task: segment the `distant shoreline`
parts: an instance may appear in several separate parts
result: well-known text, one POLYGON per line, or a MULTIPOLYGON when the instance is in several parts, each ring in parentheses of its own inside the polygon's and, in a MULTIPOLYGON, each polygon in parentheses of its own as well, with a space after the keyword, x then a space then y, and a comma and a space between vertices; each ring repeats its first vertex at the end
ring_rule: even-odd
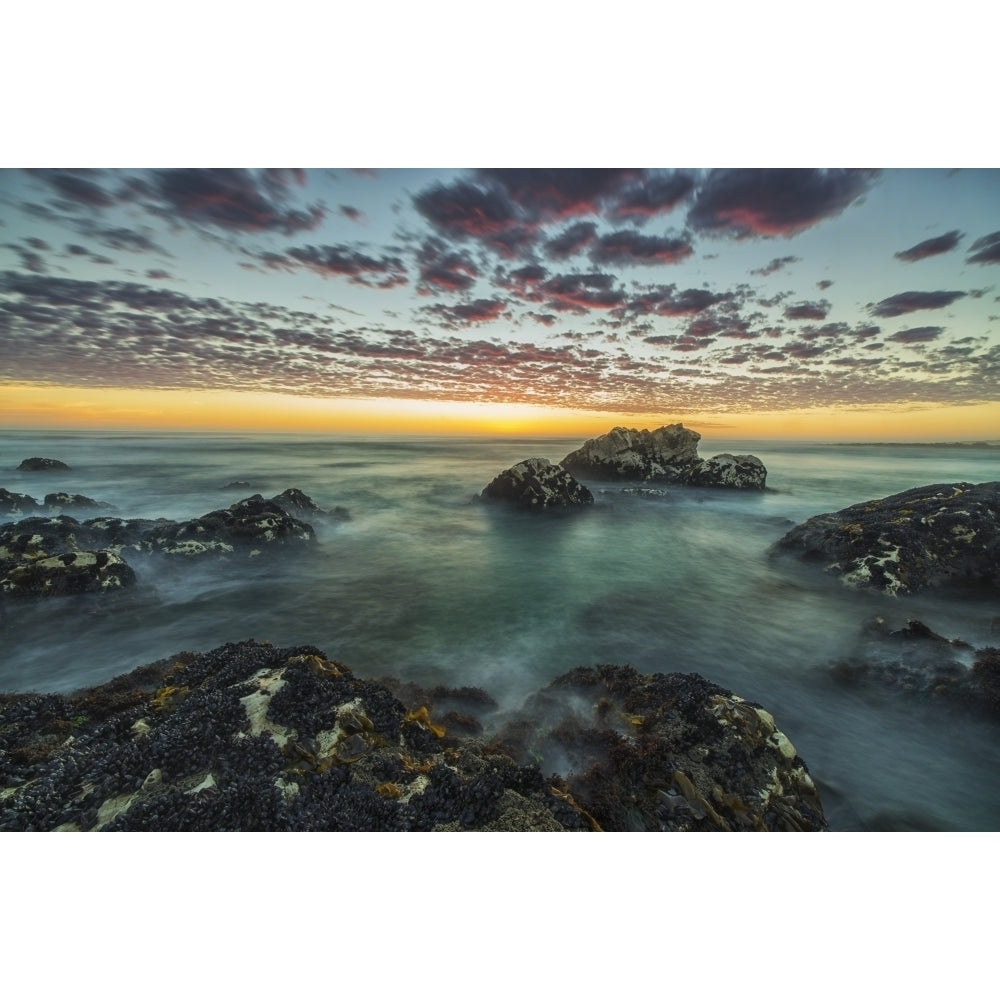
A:
POLYGON ((937 442, 838 442, 832 443, 828 446, 835 447, 942 447, 977 449, 1000 449, 1000 442, 996 441, 991 442, 985 441, 959 442, 939 441, 937 442))

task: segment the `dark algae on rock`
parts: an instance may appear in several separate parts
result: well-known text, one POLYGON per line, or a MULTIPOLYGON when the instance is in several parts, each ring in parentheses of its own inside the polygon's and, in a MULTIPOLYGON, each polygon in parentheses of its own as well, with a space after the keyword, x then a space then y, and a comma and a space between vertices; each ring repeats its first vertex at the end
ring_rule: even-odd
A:
POLYGON ((483 489, 480 498, 484 500, 503 501, 522 508, 537 510, 593 504, 593 494, 562 467, 542 458, 529 458, 502 472, 483 489))
POLYGON ((794 528, 775 544, 774 552, 794 553, 803 561, 821 563, 828 572, 840 576, 845 584, 858 588, 872 588, 899 595, 948 587, 995 591, 1000 585, 1000 481, 975 484, 963 482, 920 487, 884 498, 866 501, 832 513, 819 515, 794 528))
POLYGON ((385 684, 365 680, 312 645, 280 648, 248 639, 201 654, 181 653, 73 695, 0 694, 0 830, 196 830, 511 831, 825 829, 822 808, 805 766, 767 712, 694 675, 639 675, 629 667, 580 668, 560 678, 533 698, 488 742, 478 735, 476 713, 494 713, 496 703, 478 688, 432 689, 428 704, 406 706, 385 684), (547 754, 571 762, 565 777, 543 771, 538 762, 547 754), (445 723, 449 704, 460 724, 445 723))

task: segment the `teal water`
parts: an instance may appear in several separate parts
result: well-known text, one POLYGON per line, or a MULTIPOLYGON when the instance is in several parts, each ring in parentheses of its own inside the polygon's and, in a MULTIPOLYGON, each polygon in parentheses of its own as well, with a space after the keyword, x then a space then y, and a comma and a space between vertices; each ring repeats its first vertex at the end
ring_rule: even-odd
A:
POLYGON ((623 496, 618 485, 589 483, 598 501, 589 511, 537 516, 480 505, 472 499, 497 472, 529 456, 558 460, 581 443, 578 439, 447 439, 359 440, 251 436, 81 435, 8 432, 0 442, 0 486, 37 497, 60 489, 111 502, 123 517, 193 518, 258 491, 266 497, 297 486, 323 507, 346 506, 353 520, 342 524, 313 521, 319 539, 314 551, 267 563, 176 563, 127 555, 142 581, 135 592, 116 600, 20 601, 0 606, 0 690, 69 691, 184 649, 202 650, 249 637, 283 644, 313 643, 364 675, 483 687, 509 708, 560 674, 581 664, 628 662, 641 671, 695 671, 768 708, 809 765, 834 828, 1000 829, 1000 728, 957 708, 874 687, 852 688, 833 682, 829 665, 854 649, 861 623, 875 613, 901 627, 911 616, 976 646, 999 645, 996 603, 932 597, 893 598, 850 590, 818 571, 768 557, 768 549, 789 527, 815 514, 929 483, 1000 480, 1000 450, 983 448, 834 446, 702 440, 700 453, 753 452, 768 466, 768 492, 756 494, 676 488, 661 498, 623 496), (73 471, 47 474, 14 472, 23 458, 35 455, 62 459, 73 471), (251 488, 225 488, 233 480, 246 480, 251 488))

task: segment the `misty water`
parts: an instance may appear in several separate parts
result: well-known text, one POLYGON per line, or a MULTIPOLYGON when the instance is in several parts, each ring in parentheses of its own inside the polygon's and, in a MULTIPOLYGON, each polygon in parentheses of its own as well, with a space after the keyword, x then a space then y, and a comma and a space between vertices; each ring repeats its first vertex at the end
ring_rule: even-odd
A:
POLYGON ((770 557, 768 548, 792 526, 815 514, 930 483, 1000 479, 1000 451, 983 448, 812 445, 703 439, 699 453, 753 452, 768 466, 768 490, 762 494, 675 487, 661 497, 625 495, 620 484, 588 483, 597 498, 593 509, 539 515, 482 505, 473 498, 499 471, 529 456, 561 460, 581 439, 439 439, 357 440, 260 436, 85 435, 8 432, 0 442, 0 486, 36 497, 62 489, 114 504, 120 517, 193 518, 257 492, 267 497, 297 486, 325 509, 344 505, 352 519, 342 523, 312 519, 318 544, 275 558, 197 561, 123 553, 140 580, 129 594, 0 602, 0 690, 70 691, 182 650, 204 650, 250 637, 280 645, 314 644, 366 677, 392 676, 427 684, 482 686, 509 709, 555 677, 581 664, 629 663, 641 672, 694 671, 769 709, 811 769, 833 829, 1000 829, 1000 727, 964 707, 883 687, 848 685, 836 679, 830 666, 857 649, 862 622, 877 614, 899 628, 911 617, 978 647, 1000 644, 997 601, 921 595, 899 598, 851 590, 817 568, 770 557), (30 455, 63 459, 72 471, 34 474, 14 470, 30 455))

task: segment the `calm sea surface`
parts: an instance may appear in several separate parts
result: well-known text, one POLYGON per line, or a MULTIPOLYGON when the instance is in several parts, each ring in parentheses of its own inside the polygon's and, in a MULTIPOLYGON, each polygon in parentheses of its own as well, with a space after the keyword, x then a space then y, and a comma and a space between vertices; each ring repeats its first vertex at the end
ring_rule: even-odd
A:
POLYGON ((320 544, 282 560, 192 563, 126 554, 141 583, 126 597, 0 603, 0 690, 70 691, 178 651, 204 649, 251 637, 281 645, 313 643, 365 676, 484 687, 507 708, 574 666, 606 662, 629 663, 641 671, 694 671, 768 708, 804 758, 819 786, 832 828, 1000 829, 1000 727, 957 708, 874 686, 846 687, 832 680, 830 665, 856 648, 861 622, 878 613, 896 628, 917 617, 938 632, 979 645, 1000 645, 997 604, 932 597, 895 598, 851 591, 821 572, 768 558, 768 547, 790 527, 815 514, 929 483, 1000 480, 1000 451, 983 448, 834 446, 702 439, 701 456, 728 451, 756 453, 769 469, 765 494, 675 488, 658 498, 622 495, 620 485, 590 483, 597 501, 593 509, 539 516, 478 505, 472 499, 499 471, 529 456, 561 460, 581 439, 446 439, 358 440, 253 436, 90 435, 7 432, 0 440, 0 486, 36 497, 61 489, 112 503, 121 517, 192 518, 257 492, 267 497, 297 486, 324 508, 347 506, 353 519, 345 523, 313 522, 320 544), (22 459, 35 455, 65 460, 73 471, 47 474, 14 472, 22 459), (238 479, 251 488, 225 488, 238 479))

